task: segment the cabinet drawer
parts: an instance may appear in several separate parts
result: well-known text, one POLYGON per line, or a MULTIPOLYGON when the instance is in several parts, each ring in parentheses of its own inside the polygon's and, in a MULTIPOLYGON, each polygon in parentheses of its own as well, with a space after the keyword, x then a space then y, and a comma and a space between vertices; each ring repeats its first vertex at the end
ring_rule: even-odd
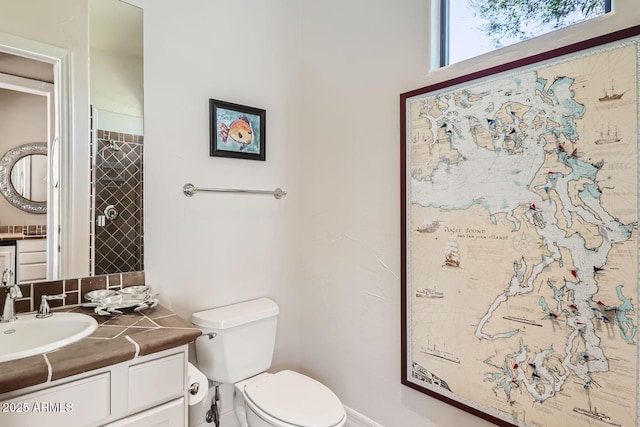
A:
POLYGON ((174 355, 129 367, 128 411, 133 412, 161 403, 173 398, 183 395, 186 388, 185 383, 185 364, 184 353, 174 355))
POLYGON ((106 425, 103 427, 156 427, 160 426, 185 427, 185 398, 180 398, 173 401, 140 413, 106 425))
POLYGON ((25 252, 46 251, 46 239, 29 239, 25 240, 18 240, 17 242, 18 252, 20 253, 25 252))
POLYGON ((108 418, 110 414, 110 376, 108 372, 98 375, 16 397, 0 402, 0 419, 3 426, 21 427, 46 426, 50 427, 79 426, 98 423, 108 418))
POLYGON ((37 252, 27 252, 19 254, 19 261, 20 265, 33 264, 46 264, 46 251, 39 251, 37 252))
POLYGON ((46 279, 46 264, 32 264, 30 265, 19 265, 18 270, 18 277, 20 282, 39 280, 43 280, 46 279))

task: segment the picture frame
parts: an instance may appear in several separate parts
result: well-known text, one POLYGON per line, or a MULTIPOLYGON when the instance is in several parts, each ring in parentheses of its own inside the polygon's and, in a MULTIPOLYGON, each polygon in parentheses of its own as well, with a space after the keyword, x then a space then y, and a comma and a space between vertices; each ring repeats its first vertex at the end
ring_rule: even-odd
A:
POLYGON ((210 98, 209 102, 210 118, 210 156, 265 161, 266 157, 266 110, 258 108, 231 103, 210 98))
POLYGON ((640 351, 638 336, 638 185, 640 25, 400 94, 401 145, 401 382, 406 386, 500 426, 528 426, 639 425, 640 351))

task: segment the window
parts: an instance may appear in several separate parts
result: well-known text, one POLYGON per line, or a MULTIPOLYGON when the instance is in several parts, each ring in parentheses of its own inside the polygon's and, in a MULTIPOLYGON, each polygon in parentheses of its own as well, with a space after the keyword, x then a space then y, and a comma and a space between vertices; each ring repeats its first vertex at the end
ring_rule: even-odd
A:
POLYGON ((448 65, 506 46, 590 19, 611 12, 611 0, 440 0, 440 41, 440 66, 448 65))

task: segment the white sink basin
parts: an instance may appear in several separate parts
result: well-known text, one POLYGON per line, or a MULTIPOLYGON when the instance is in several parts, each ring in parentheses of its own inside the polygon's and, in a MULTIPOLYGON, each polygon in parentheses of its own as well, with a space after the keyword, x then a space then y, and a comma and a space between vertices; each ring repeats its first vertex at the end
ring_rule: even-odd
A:
POLYGON ((58 312, 47 318, 38 319, 35 314, 20 315, 17 320, 12 322, 0 323, 0 362, 4 362, 47 352, 75 342, 90 335, 98 326, 97 322, 93 317, 79 313, 58 312))

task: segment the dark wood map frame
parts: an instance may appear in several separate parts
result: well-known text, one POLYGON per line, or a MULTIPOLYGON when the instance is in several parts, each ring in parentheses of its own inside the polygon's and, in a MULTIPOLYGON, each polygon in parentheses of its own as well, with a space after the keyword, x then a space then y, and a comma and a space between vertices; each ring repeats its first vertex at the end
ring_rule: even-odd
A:
MULTIPOLYGON (((412 98, 433 94, 453 87, 462 88, 503 73, 514 72, 520 69, 534 66, 550 60, 575 57, 591 49, 628 39, 640 35, 640 25, 608 34, 500 65, 410 91, 400 95, 400 115, 401 207, 401 359, 401 381, 404 385, 486 420, 501 426, 528 425, 526 420, 513 418, 508 414, 497 414, 475 402, 471 402, 452 393, 442 392, 435 387, 429 387, 412 377, 411 354, 411 313, 413 292, 409 287, 412 267, 410 255, 412 243, 408 224, 411 224, 411 198, 410 189, 411 169, 408 160, 411 156, 411 121, 409 115, 409 103, 412 98)), ((638 397, 635 396, 636 408, 628 408, 638 414, 638 397)), ((639 372, 628 372, 636 378, 639 372)), ((533 406, 527 411, 535 411, 537 407, 533 406)), ((564 425, 560 419, 558 425, 564 425)), ((633 295, 637 303, 637 295, 633 295)))

